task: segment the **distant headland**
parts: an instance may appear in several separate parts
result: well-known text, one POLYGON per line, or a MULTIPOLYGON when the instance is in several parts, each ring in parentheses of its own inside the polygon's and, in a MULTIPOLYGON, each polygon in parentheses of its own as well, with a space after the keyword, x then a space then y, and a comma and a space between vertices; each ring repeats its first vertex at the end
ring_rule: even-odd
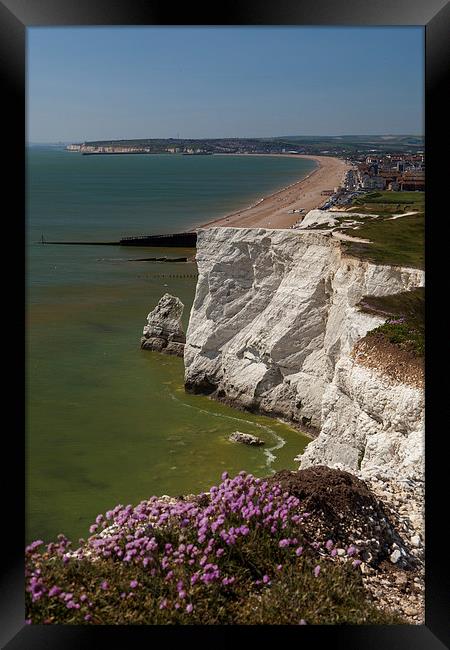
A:
POLYGON ((259 153, 272 154, 290 154, 342 156, 353 156, 357 154, 377 153, 379 154, 392 152, 401 153, 416 153, 424 148, 424 136, 408 135, 370 135, 364 136, 344 135, 342 136, 285 136, 269 138, 226 138, 198 139, 162 138, 88 141, 66 145, 67 151, 78 152, 85 155, 100 154, 153 154, 160 153, 194 155, 259 153))

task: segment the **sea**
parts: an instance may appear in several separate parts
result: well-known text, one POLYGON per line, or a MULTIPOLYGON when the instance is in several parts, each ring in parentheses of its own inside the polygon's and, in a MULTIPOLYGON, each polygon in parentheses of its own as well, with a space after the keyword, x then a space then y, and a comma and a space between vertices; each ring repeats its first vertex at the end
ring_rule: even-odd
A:
POLYGON ((63 146, 27 146, 26 183, 26 534, 27 542, 39 538, 48 542, 62 532, 74 541, 86 537, 95 516, 123 503, 135 505, 153 495, 177 495, 202 492, 217 484, 226 469, 231 475, 244 470, 263 477, 283 468, 296 469, 295 456, 303 450, 309 439, 281 421, 240 411, 202 396, 184 393, 182 359, 140 349, 140 339, 147 315, 165 292, 178 296, 185 305, 183 320, 186 329, 195 292, 197 273, 195 263, 137 261, 137 258, 156 256, 194 256, 195 249, 126 248, 115 245, 46 245, 45 241, 117 242, 121 237, 182 231, 238 210, 312 172, 314 162, 302 159, 275 157, 152 155, 85 156, 65 150, 63 146), (236 430, 254 434, 265 440, 265 446, 253 448, 230 442, 227 437, 236 430))

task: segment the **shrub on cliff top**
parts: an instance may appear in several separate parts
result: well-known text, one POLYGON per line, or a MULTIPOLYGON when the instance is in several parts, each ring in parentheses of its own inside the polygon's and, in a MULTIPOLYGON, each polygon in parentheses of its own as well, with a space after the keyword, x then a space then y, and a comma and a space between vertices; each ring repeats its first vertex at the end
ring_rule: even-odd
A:
POLYGON ((309 544, 302 534, 302 523, 309 514, 302 511, 300 500, 281 489, 280 484, 272 484, 242 472, 231 480, 225 472, 219 486, 213 486, 208 494, 194 500, 165 500, 155 497, 134 507, 120 505, 103 515, 99 515, 90 530, 93 535, 74 552, 70 552, 70 542, 63 536, 46 547, 38 540, 26 548, 26 593, 28 621, 34 623, 155 624, 298 623, 300 618, 309 623, 378 622, 395 622, 392 618, 379 613, 369 605, 361 585, 356 547, 348 547, 345 557, 337 561, 337 551, 332 540, 318 540, 309 544))

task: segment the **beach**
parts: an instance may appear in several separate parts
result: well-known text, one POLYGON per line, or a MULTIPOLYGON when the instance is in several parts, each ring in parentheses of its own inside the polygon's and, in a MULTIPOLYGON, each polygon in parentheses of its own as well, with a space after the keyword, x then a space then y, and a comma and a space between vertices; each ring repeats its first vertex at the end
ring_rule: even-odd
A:
POLYGON ((202 224, 201 227, 219 226, 289 228, 301 219, 310 210, 317 208, 324 203, 327 197, 321 194, 325 190, 331 190, 342 184, 346 172, 352 166, 347 162, 338 158, 322 156, 291 154, 240 154, 244 156, 271 156, 300 158, 314 160, 318 166, 304 178, 272 194, 262 198, 255 204, 212 221, 202 224), (293 209, 298 210, 303 209, 302 213, 288 213, 293 209))

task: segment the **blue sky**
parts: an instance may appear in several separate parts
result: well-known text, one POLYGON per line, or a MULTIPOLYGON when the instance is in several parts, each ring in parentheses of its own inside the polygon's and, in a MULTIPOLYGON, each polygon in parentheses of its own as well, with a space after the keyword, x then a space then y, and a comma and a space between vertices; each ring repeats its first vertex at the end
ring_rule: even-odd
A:
POLYGON ((422 27, 337 28, 295 27, 231 27, 227 28, 145 27, 27 28, 27 141, 32 142, 75 142, 84 140, 159 137, 259 137, 283 135, 422 134, 424 115, 424 31, 422 27))

